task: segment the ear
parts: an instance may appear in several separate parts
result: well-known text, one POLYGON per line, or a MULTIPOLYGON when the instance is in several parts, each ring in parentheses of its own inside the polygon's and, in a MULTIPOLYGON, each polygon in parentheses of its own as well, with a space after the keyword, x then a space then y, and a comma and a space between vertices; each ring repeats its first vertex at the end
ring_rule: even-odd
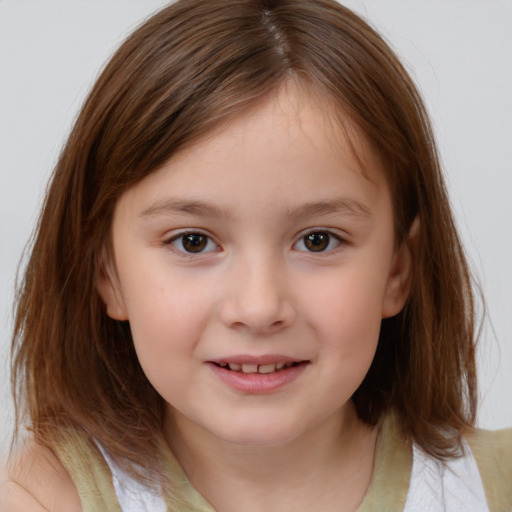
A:
POLYGON ((101 254, 96 277, 95 287, 106 307, 107 315, 114 320, 123 321, 128 320, 128 316, 126 306, 122 296, 119 284, 112 267, 111 259, 108 256, 105 248, 101 254))
POLYGON ((402 310, 409 295, 412 283, 414 255, 416 251, 417 242, 419 237, 420 225, 419 219, 417 216, 411 225, 407 238, 402 243, 395 251, 388 279, 383 303, 382 318, 388 318, 396 315, 402 310))

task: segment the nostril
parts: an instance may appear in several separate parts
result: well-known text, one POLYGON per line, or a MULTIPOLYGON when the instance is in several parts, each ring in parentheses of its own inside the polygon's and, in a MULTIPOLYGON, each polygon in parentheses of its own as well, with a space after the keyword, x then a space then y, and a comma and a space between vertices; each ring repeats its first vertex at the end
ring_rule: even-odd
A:
POLYGON ((227 296, 220 302, 218 311, 219 317, 223 324, 241 332, 266 333, 273 333, 291 325, 296 317, 295 309, 286 297, 273 296, 269 296, 262 293, 257 293, 258 290, 244 288, 240 289, 241 285, 237 287, 238 293, 234 293, 227 296))
POLYGON ((263 323, 249 322, 245 323, 245 322, 236 321, 231 323, 230 326, 232 329, 237 330, 241 332, 245 331, 250 332, 259 332, 264 334, 272 333, 280 330, 286 327, 286 322, 280 320, 267 324, 263 323))

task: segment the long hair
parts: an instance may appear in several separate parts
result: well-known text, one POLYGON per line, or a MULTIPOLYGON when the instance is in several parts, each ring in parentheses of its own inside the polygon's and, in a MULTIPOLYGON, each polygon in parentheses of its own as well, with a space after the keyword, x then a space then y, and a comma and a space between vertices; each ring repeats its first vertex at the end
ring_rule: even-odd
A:
POLYGON ((139 478, 158 473, 158 437, 163 421, 163 400, 146 379, 137 359, 128 323, 110 320, 94 287, 102 249, 108 241, 114 207, 121 194, 216 126, 262 100, 287 79, 292 78, 320 94, 356 123, 382 159, 392 197, 397 244, 405 238, 414 219, 419 217, 421 229, 415 253, 413 288, 404 310, 395 317, 383 321, 377 352, 368 374, 352 398, 361 421, 375 425, 385 411, 395 410, 405 431, 430 454, 442 458, 456 454, 462 429, 474 423, 476 400, 474 351, 473 298, 468 268, 451 213, 429 121, 416 87, 390 48, 366 22, 333 0, 182 0, 169 5, 140 26, 115 53, 90 92, 56 165, 44 204, 23 280, 19 284, 12 357, 12 377, 18 421, 25 412, 36 440, 52 448, 67 429, 80 430, 97 439, 112 458, 139 478))

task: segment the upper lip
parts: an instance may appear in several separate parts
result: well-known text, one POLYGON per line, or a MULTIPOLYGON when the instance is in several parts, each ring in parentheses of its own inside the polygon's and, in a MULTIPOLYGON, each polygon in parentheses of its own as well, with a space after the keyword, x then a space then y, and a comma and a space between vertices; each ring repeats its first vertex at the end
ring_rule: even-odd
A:
POLYGON ((239 355, 227 356, 214 359, 207 361, 215 364, 224 363, 238 364, 242 365, 244 364, 263 365, 275 363, 285 363, 289 362, 298 363, 307 360, 278 354, 270 354, 258 356, 245 354, 241 354, 239 355))

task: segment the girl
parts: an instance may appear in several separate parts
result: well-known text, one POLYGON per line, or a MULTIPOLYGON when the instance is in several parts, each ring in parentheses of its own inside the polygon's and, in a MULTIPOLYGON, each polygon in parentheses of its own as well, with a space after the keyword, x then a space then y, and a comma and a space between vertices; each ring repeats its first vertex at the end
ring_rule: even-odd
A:
POLYGON ((452 218, 428 121, 416 88, 390 49, 375 32, 349 10, 330 0, 244 1, 181 0, 154 15, 125 42, 102 73, 85 104, 55 170, 20 293, 14 339, 13 374, 19 415, 28 414, 32 439, 11 467, 2 502, 5 510, 174 510, 179 511, 366 510, 510 510, 512 493, 505 479, 512 469, 512 432, 485 433, 474 429, 476 398, 472 293, 467 265, 452 218))

